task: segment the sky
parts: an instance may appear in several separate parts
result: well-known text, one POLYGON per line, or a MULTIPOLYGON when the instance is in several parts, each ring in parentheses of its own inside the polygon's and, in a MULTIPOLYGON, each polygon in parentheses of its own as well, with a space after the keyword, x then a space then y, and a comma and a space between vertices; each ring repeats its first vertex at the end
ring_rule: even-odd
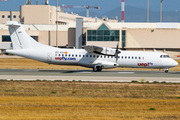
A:
MULTIPOLYGON (((87 5, 98 6, 101 8, 98 10, 92 10, 94 11, 101 14, 114 9, 121 6, 121 0, 58 0, 58 5, 61 6, 63 5, 61 4, 68 5, 72 5, 76 6, 87 5)), ((19 11, 20 9, 20 5, 24 5, 26 1, 27 0, 10 0, 6 2, 4 1, 0 1, 0 11, 8 11, 11 9, 14 11, 19 11)), ((180 0, 164 0, 163 3, 163 11, 180 11, 180 6, 179 8, 180 2, 180 0)), ((147 9, 147 0, 125 0, 125 4, 126 6, 130 6, 147 9)), ((162 0, 149 0, 150 6, 150 10, 153 11, 160 11, 160 1, 162 0)), ((53 6, 56 6, 56 0, 49 0, 49 4, 53 6)), ((43 4, 44 2, 44 0, 39 0, 39 4, 43 4)), ((35 4, 36 2, 36 0, 31 0, 32 4, 35 4)), ((79 11, 85 11, 85 10, 81 8, 80 10, 78 7, 79 11)), ((73 9, 69 9, 68 11, 73 11, 73 9)))

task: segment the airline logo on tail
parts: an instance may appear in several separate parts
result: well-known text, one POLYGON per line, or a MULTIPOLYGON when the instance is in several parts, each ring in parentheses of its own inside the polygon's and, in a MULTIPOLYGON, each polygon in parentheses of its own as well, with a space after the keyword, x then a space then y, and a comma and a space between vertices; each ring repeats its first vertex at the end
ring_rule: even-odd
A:
POLYGON ((151 65, 153 65, 153 63, 149 62, 147 63, 137 63, 138 66, 142 66, 147 67, 151 65))

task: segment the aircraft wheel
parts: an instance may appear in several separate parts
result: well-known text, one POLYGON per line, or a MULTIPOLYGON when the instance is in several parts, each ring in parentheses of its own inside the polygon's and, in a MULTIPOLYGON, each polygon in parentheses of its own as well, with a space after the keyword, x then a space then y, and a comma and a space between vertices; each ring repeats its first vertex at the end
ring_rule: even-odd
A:
POLYGON ((93 70, 95 72, 99 71, 99 72, 103 69, 101 68, 103 67, 99 66, 94 65, 93 70))
POLYGON ((97 66, 97 71, 99 71, 99 73, 102 69, 102 67, 101 66, 97 66))
POLYGON ((163 69, 165 70, 165 73, 168 73, 168 68, 163 69))

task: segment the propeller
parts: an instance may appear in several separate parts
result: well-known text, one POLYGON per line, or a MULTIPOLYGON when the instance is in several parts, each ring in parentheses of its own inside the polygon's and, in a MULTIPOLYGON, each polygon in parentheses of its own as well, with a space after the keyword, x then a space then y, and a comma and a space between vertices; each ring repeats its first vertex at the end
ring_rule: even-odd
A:
POLYGON ((115 51, 116 63, 118 62, 118 54, 121 53, 118 48, 119 46, 119 44, 117 44, 116 51, 115 51))

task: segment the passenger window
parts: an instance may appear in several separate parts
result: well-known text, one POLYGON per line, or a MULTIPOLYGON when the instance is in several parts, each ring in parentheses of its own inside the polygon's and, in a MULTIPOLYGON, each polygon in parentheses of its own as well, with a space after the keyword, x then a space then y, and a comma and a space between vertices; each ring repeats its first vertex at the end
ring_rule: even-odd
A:
POLYGON ((69 53, 69 58, 71 56, 69 53))
POLYGON ((64 54, 61 55, 64 56, 64 54))
POLYGON ((82 56, 85 57, 85 55, 82 56))
POLYGON ((113 58, 113 56, 110 57, 113 58))
POLYGON ((93 57, 95 58, 95 54, 93 57))
POLYGON ((125 59, 127 59, 127 56, 125 56, 125 59))
POLYGON ((99 57, 97 54, 97 59, 99 57))
POLYGON ((85 56, 88 57, 88 55, 85 56))
POLYGON ((121 58, 123 59, 123 55, 121 58))
POLYGON ((109 56, 108 57, 109 59, 109 56))
POLYGON ((102 56, 101 57, 102 59, 102 56))
POLYGON ((60 57, 60 54, 59 55, 60 57))
POLYGON ((78 56, 76 55, 75 55, 76 57, 78 56))
POLYGON ((104 57, 105 58, 106 58, 105 54, 104 57))
POLYGON ((78 56, 81 57, 81 55, 78 56))
POLYGON ((134 58, 137 59, 137 57, 134 58))
POLYGON ((92 57, 92 55, 89 56, 92 57))
POLYGON ((120 58, 120 56, 117 57, 120 58))
POLYGON ((141 59, 141 57, 138 58, 141 59))
POLYGON ((134 59, 134 57, 131 58, 134 59))
POLYGON ((67 54, 64 55, 67 57, 67 54))
POLYGON ((127 58, 130 59, 130 56, 127 58))
POLYGON ((74 54, 72 54, 72 57, 74 57, 74 54))

